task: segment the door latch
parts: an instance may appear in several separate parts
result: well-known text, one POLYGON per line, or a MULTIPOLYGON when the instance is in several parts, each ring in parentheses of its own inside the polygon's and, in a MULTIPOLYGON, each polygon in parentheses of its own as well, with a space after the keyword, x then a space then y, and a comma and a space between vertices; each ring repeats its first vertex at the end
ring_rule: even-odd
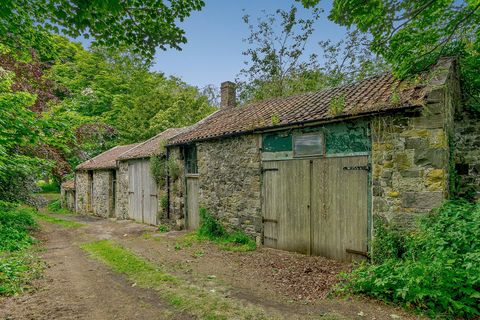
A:
POLYGON ((263 168, 261 169, 262 173, 268 171, 278 171, 278 168, 263 168))

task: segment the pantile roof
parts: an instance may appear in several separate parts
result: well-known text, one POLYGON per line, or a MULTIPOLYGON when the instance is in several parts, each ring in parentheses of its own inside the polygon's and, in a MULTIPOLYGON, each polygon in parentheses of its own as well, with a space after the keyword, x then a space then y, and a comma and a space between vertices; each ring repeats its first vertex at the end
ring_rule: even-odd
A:
POLYGON ((221 109, 169 140, 169 145, 181 144, 199 140, 203 140, 278 127, 315 122, 329 121, 336 118, 345 118, 411 107, 419 107, 424 105, 427 94, 434 86, 445 83, 447 72, 434 72, 440 70, 449 71, 453 60, 449 58, 442 58, 430 71, 418 76, 415 80, 400 80, 389 74, 380 75, 366 79, 357 83, 326 89, 316 92, 300 94, 294 96, 271 99, 250 104, 243 106, 221 109))
POLYGON ((162 144, 164 145, 167 140, 185 131, 188 128, 169 128, 161 133, 141 143, 122 154, 118 158, 118 160, 124 160, 133 159, 146 158, 150 157, 154 155, 159 155, 161 152, 161 148, 162 144))
POLYGON ((123 145, 114 147, 102 153, 91 159, 84 162, 76 167, 76 170, 88 170, 103 169, 107 169, 116 168, 116 162, 118 157, 129 150, 138 145, 138 143, 133 144, 123 145))

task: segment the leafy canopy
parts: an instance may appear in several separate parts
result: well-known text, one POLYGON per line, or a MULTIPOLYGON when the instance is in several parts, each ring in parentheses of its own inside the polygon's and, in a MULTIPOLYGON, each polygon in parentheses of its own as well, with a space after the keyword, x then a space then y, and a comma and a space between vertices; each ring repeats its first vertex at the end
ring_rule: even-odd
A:
POLYGON ((185 32, 177 24, 189 16, 192 11, 201 10, 205 2, 201 0, 97 0, 90 1, 73 0, 6 0, 0 2, 0 38, 2 43, 8 47, 21 51, 27 51, 31 48, 36 48, 41 56, 54 59, 53 52, 48 49, 53 42, 48 33, 52 32, 73 37, 93 38, 93 44, 115 48, 131 47, 135 52, 140 54, 148 60, 152 59, 157 47, 163 50, 170 48, 180 49, 180 44, 186 43, 185 32))
MULTIPOLYGON (((455 56, 460 59, 460 63, 463 91, 467 105, 474 109, 480 110, 480 77, 478 73, 480 69, 480 0, 384 0, 365 1, 355 0, 334 0, 332 9, 328 17, 333 21, 344 26, 357 28, 361 31, 369 33, 372 38, 370 44, 371 50, 382 56, 392 67, 397 76, 405 77, 423 70, 437 61, 440 56, 455 56)), ((304 6, 314 8, 319 4, 320 0, 301 0, 304 6)))

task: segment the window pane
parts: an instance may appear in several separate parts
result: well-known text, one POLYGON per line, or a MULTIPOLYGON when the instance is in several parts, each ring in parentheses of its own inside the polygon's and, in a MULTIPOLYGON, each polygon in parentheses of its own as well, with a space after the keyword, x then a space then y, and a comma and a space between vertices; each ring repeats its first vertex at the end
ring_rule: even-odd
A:
POLYGON ((294 155, 298 157, 298 156, 323 155, 323 135, 319 133, 315 134, 306 134, 302 135, 294 136, 294 155))

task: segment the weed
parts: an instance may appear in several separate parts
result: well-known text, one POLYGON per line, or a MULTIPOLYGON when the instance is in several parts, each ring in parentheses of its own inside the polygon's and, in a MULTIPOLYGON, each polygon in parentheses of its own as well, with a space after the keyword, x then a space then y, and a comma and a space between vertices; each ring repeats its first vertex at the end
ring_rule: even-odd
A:
POLYGON ((9 207, 8 209, 4 207, 4 209, 0 211, 0 251, 17 251, 25 248, 31 245, 35 240, 30 236, 30 232, 38 226, 33 218, 34 211, 30 208, 9 207))
POLYGON ((331 99, 329 107, 330 114, 333 116, 336 116, 342 114, 345 108, 346 103, 345 101, 345 97, 344 95, 340 95, 331 99))
POLYGON ((0 252, 0 295, 14 295, 30 289, 30 285, 33 280, 38 278, 43 270, 44 264, 33 254, 24 250, 2 256, 0 252))
POLYGON ((420 220, 418 230, 399 235, 399 231, 386 229, 382 231, 381 240, 377 241, 377 250, 387 252, 373 264, 365 264, 344 276, 346 281, 342 286, 342 290, 366 294, 387 301, 398 303, 428 313, 430 317, 465 318, 474 318, 480 315, 480 233, 480 204, 472 204, 465 201, 452 201, 446 203, 438 210, 420 220))
POLYGON ((199 229, 197 231, 198 238, 201 240, 209 240, 219 244, 221 249, 233 251, 251 251, 256 249, 256 243, 242 231, 237 231, 230 235, 221 224, 204 208, 200 208, 200 215, 201 221, 199 229))
POLYGON ((105 263, 115 271, 124 274, 132 281, 136 283, 139 287, 155 289, 161 297, 167 301, 174 307, 190 313, 196 317, 203 319, 227 319, 231 318, 240 319, 254 319, 265 318, 263 311, 253 306, 246 306, 231 299, 225 298, 221 293, 212 292, 197 286, 193 286, 181 279, 174 277, 155 265, 141 258, 112 241, 104 240, 83 244, 81 247, 93 257, 105 263))
POLYGON ((170 231, 170 227, 167 225, 162 225, 162 224, 158 226, 158 231, 161 232, 168 232, 170 231))
POLYGON ((60 185, 54 180, 48 183, 42 180, 40 180, 39 182, 38 180, 37 186, 40 187, 42 193, 56 193, 60 192, 60 185))
POLYGON ((273 114, 271 118, 271 124, 274 125, 278 125, 281 121, 280 116, 279 118, 278 114, 273 114))

